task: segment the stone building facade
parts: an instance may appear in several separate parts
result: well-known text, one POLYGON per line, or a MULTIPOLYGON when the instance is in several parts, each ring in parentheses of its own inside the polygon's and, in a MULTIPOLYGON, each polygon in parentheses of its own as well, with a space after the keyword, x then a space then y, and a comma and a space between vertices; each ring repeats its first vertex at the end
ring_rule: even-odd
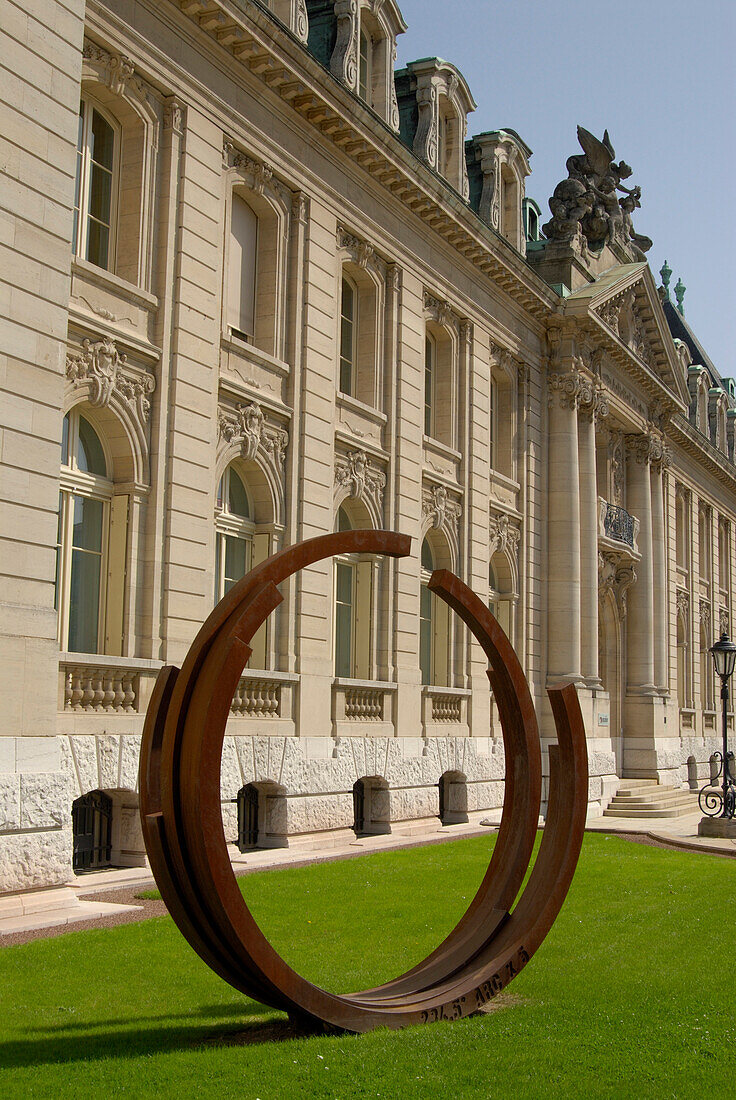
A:
POLYGON ((223 816, 229 841, 280 846, 320 830, 388 831, 397 822, 439 814, 447 823, 502 804, 505 758, 480 650, 425 587, 433 568, 450 568, 493 605, 529 676, 546 739, 555 736, 544 689, 570 677, 578 683, 589 735, 591 812, 604 808, 624 775, 693 783, 716 745, 715 692, 706 649, 731 622, 736 514, 733 395, 651 272, 630 218, 639 196, 619 184, 627 175, 589 143, 553 196, 547 238, 539 236, 539 208, 524 196, 531 151, 512 129, 466 134, 475 102, 460 71, 436 57, 395 70, 396 37, 407 29, 394 0, 125 0, 44 0, 43 15, 18 12, 2 29, 14 77, 5 90, 7 318, 1 423, 3 573, 0 644, 6 688, 0 731, 0 891, 11 892, 65 883, 74 869, 143 861, 136 792, 140 732, 153 682, 162 663, 178 664, 216 601, 245 570, 282 546, 345 526, 399 529, 414 539, 409 559, 347 558, 309 568, 285 586, 283 605, 259 636, 232 703, 222 770, 223 816))

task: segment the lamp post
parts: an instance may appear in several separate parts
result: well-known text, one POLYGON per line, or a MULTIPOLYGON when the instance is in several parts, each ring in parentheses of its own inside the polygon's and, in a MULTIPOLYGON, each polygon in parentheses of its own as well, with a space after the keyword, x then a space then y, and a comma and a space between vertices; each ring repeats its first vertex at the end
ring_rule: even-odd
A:
POLYGON ((713 754, 717 760, 720 755, 720 769, 718 775, 710 780, 708 785, 701 790, 699 797, 700 808, 705 815, 699 826, 699 835, 730 835, 736 828, 734 817, 736 810, 736 781, 729 768, 727 717, 729 697, 729 681, 733 674, 736 666, 736 644, 730 640, 725 630, 719 641, 711 647, 716 673, 721 681, 722 719, 722 752, 713 754), (721 778, 720 791, 716 787, 717 779, 721 778))

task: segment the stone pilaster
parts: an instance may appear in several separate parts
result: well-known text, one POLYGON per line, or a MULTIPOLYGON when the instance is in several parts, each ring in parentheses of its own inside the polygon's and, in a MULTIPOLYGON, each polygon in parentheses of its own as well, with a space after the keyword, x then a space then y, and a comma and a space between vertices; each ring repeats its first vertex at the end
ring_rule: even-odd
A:
POLYGON ((628 692, 645 696, 654 693, 654 652, 652 627, 654 614, 654 592, 652 504, 650 465, 652 459, 651 440, 648 435, 631 435, 627 437, 628 449, 628 487, 627 498, 629 509, 640 521, 639 536, 639 549, 641 554, 636 585, 632 587, 629 598, 628 635, 628 692))
POLYGON ((549 552, 548 601, 548 676, 551 683, 581 679, 580 620, 581 604, 580 537, 580 496, 577 410, 580 401, 582 376, 575 369, 566 374, 550 375, 548 530, 549 552))
POLYGON ((593 688, 600 688, 598 644, 598 508, 595 433, 595 422, 608 414, 608 405, 603 391, 586 387, 581 400, 578 424, 578 453, 580 484, 580 572, 581 594, 581 670, 587 685, 593 688))
POLYGON ((654 574, 653 597, 654 619, 654 682, 661 694, 668 694, 669 688, 668 662, 669 650, 667 600, 667 546, 664 489, 665 471, 669 463, 669 456, 664 453, 662 459, 652 464, 651 473, 653 562, 654 574))

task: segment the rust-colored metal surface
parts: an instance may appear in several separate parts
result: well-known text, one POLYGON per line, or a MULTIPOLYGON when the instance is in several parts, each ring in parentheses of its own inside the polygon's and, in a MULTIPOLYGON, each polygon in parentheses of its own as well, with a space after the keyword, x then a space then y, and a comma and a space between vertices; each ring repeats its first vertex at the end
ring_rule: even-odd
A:
POLYGON ((219 975, 243 993, 312 1024, 362 1032, 378 1026, 397 1028, 416 1023, 459 1018, 474 1012, 499 993, 530 959, 554 922, 569 888, 582 844, 587 801, 588 774, 584 726, 574 685, 549 690, 559 743, 550 749, 550 792, 546 828, 527 886, 516 900, 533 852, 541 799, 541 753, 538 726, 528 685, 511 644, 487 607, 456 575, 442 570, 434 572, 428 586, 462 618, 489 658, 488 673, 500 716, 506 759, 506 780, 502 822, 490 864, 475 897, 453 931, 428 957, 403 975, 376 988, 342 995, 332 994, 303 979, 273 949, 254 920, 239 889, 228 857, 221 815, 220 770, 225 728, 234 691, 250 654, 250 640, 282 598, 276 586, 303 567, 340 553, 378 553, 398 557, 409 554, 411 539, 393 532, 364 530, 337 533, 313 539, 281 551, 251 571, 219 603, 197 635, 180 670, 169 665, 160 672, 146 716, 140 762, 141 813, 146 847, 156 881, 172 916, 193 948, 219 975))

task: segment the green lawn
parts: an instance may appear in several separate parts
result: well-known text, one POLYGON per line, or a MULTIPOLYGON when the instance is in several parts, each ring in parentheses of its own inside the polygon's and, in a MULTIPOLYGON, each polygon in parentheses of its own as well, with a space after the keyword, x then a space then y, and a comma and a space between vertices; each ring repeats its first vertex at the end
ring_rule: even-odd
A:
MULTIPOLYGON (((731 1096, 736 1046, 733 975, 736 916, 736 861, 635 845, 616 838, 589 833, 568 899, 545 944, 509 988, 507 1005, 492 1014, 395 1032, 285 1039, 282 1015, 244 999, 219 979, 193 953, 168 917, 107 930, 79 932, 0 951, 0 1097, 15 1097, 231 1097, 266 1100, 276 1097, 405 1100, 413 1098, 642 1098, 731 1096)), ((305 975, 334 989, 358 988, 387 977, 419 959, 454 924, 480 880, 492 843, 491 836, 307 867, 261 873, 242 880, 247 900, 274 944, 305 975)))

